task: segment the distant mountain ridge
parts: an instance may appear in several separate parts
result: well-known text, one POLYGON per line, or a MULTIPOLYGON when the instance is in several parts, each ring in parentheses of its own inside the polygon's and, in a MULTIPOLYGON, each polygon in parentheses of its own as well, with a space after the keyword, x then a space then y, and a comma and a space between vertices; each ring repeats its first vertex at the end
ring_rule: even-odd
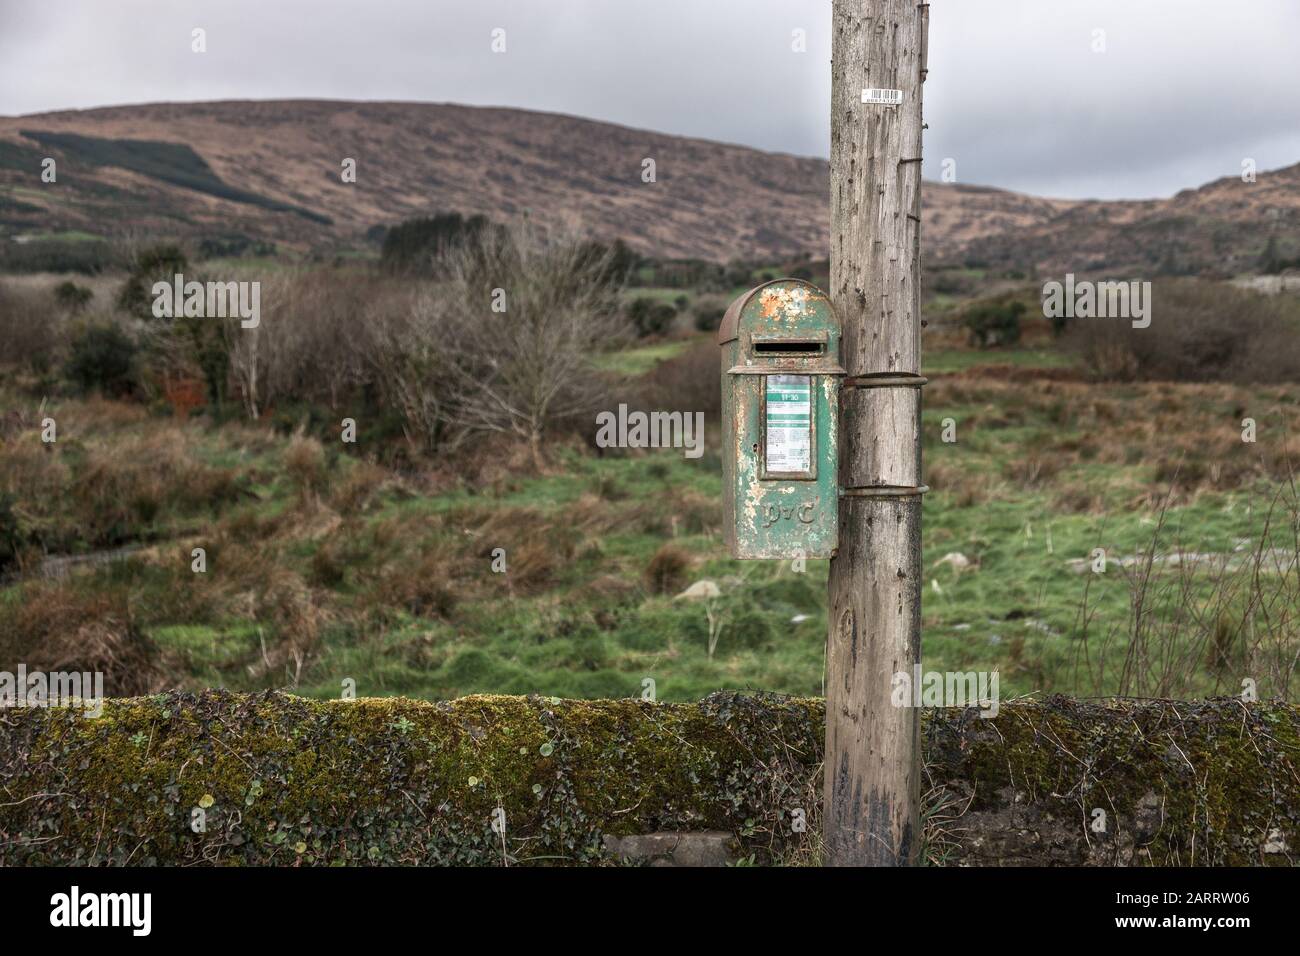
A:
MULTIPOLYGON (((504 220, 525 216, 602 238, 622 238, 642 253, 659 257, 778 260, 827 254, 829 171, 827 161, 648 131, 560 114, 447 104, 278 100, 149 104, 0 118, 0 237, 71 232, 199 237, 241 235, 295 249, 340 250, 363 244, 368 230, 418 215, 452 211, 504 220), (57 161, 57 182, 41 183, 41 161, 48 156, 57 161), (339 172, 345 159, 356 160, 356 183, 343 183, 339 172), (654 159, 654 182, 642 181, 647 159, 654 159)), ((926 182, 923 189, 922 253, 928 265, 951 263, 1054 272, 1121 269, 1232 273, 1249 270, 1270 235, 1281 254, 1300 257, 1300 170, 1300 166, 1261 174, 1254 184, 1229 177, 1165 200, 1112 202, 1043 199, 986 187, 926 182)))

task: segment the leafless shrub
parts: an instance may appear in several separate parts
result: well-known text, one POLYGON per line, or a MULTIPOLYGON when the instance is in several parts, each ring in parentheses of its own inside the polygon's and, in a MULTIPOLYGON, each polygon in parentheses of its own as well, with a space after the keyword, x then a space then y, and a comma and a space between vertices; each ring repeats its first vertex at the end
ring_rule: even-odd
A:
POLYGON ((618 312, 616 291, 608 282, 608 262, 576 239, 550 237, 525 226, 503 231, 492 230, 448 253, 444 279, 424 286, 409 312, 373 328, 374 360, 382 372, 382 382, 406 419, 409 435, 419 436, 429 448, 447 436, 456 440, 486 432, 510 434, 527 441, 535 466, 542 464, 541 440, 552 424, 589 413, 598 406, 605 385, 590 363, 594 355, 622 343, 627 322, 618 312))
POLYGON ((0 342, 4 343, 0 362, 22 364, 38 370, 46 369, 51 365, 60 342, 64 320, 49 291, 29 286, 20 286, 7 282, 0 282, 0 342))
POLYGON ((1155 282, 1151 293, 1152 321, 1148 328, 1135 328, 1125 319, 1073 319, 1065 338, 1066 346, 1078 354, 1093 377, 1103 380, 1171 380, 1183 382, 1229 381, 1247 383, 1293 381, 1300 377, 1300 299, 1281 295, 1272 297, 1211 281, 1186 279, 1155 282))
POLYGON ((387 403, 397 410, 403 421, 403 429, 409 444, 430 452, 443 440, 449 416, 447 405, 450 398, 448 354, 442 348, 456 321, 455 311, 431 291, 423 290, 414 294, 412 301, 403 306, 373 309, 370 313, 363 345, 365 356, 375 373, 377 383, 387 403))
POLYGON ((673 357, 660 362, 642 378, 639 384, 639 400, 644 408, 671 409, 693 412, 703 412, 709 421, 719 421, 721 413, 721 388, 719 382, 719 350, 711 339, 693 346, 673 357))
POLYGON ((310 271, 293 270, 255 278, 261 282, 261 321, 249 329, 233 318, 223 325, 231 375, 249 417, 255 419, 277 401, 287 399, 313 401, 338 410, 349 395, 372 381, 374 370, 367 362, 361 344, 369 323, 380 313, 400 313, 402 307, 392 304, 404 298, 402 286, 369 274, 347 269, 318 269, 310 271))

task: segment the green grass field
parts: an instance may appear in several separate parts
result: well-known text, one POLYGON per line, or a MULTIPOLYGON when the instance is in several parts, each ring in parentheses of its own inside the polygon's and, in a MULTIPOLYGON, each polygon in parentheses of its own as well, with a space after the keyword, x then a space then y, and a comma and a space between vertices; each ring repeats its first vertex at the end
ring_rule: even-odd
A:
MULTIPOLYGON (((609 698, 641 694, 650 679, 660 699, 692 700, 720 688, 822 693, 826 562, 738 562, 728 558, 721 536, 721 471, 715 421, 702 459, 671 451, 596 456, 575 440, 552 447, 543 474, 503 457, 497 471, 468 480, 434 481, 390 471, 311 438, 291 438, 259 425, 173 422, 136 406, 93 399, 54 404, 61 435, 54 452, 13 440, 4 445, 5 489, 20 516, 71 553, 141 542, 132 556, 46 581, 29 559, 27 577, 0 590, 0 640, 8 657, 51 642, 101 641, 106 658, 142 658, 132 690, 161 686, 292 687, 312 696, 335 697, 353 680, 359 695, 446 698, 478 692, 609 698), (708 579, 721 595, 704 602, 674 599, 690 583, 708 579), (190 570, 194 547, 206 550, 207 572, 190 570), (503 549, 506 571, 493 571, 495 549, 503 549)), ((1269 648, 1246 636, 1263 612, 1206 574, 1161 606, 1169 621, 1201 620, 1214 642, 1204 650, 1189 634, 1132 638, 1134 571, 1113 563, 1103 575, 1071 567, 1102 547, 1114 563, 1151 547, 1229 555, 1261 539, 1300 390, 1166 385, 1097 386, 1034 375, 1067 364, 1055 351, 938 352, 929 355, 923 446, 931 492, 924 502, 924 667, 935 670, 998 670, 1002 695, 1174 690, 1190 696, 1236 691, 1243 674, 1268 687, 1274 662, 1296 647, 1269 648), (1245 406, 1260 420, 1260 444, 1242 444, 1237 423, 1245 406), (1124 682, 1126 649, 1132 646, 1147 683, 1124 682), (947 419, 955 428, 955 443, 942 440, 947 419), (1160 528, 1165 494, 1176 490, 1160 528)), ((604 362, 615 375, 634 377, 690 344, 671 342, 633 348, 604 362)), ((1147 585, 1150 602, 1182 578, 1160 570, 1147 585)))

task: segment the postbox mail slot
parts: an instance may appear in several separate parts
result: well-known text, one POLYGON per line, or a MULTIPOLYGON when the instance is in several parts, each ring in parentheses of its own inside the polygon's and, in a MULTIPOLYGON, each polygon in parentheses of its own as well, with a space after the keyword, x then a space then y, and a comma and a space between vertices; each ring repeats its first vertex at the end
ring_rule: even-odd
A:
POLYGON ((819 354, 825 351, 826 342, 777 340, 770 341, 754 341, 754 352, 758 354, 819 354))

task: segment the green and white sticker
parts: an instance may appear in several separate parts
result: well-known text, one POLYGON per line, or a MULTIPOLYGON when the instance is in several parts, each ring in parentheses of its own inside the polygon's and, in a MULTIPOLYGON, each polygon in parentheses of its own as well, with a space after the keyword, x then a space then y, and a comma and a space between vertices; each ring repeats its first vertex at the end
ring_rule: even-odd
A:
POLYGON ((766 470, 770 473, 809 473, 811 466, 811 377, 801 375, 771 375, 765 377, 766 409, 766 470))

